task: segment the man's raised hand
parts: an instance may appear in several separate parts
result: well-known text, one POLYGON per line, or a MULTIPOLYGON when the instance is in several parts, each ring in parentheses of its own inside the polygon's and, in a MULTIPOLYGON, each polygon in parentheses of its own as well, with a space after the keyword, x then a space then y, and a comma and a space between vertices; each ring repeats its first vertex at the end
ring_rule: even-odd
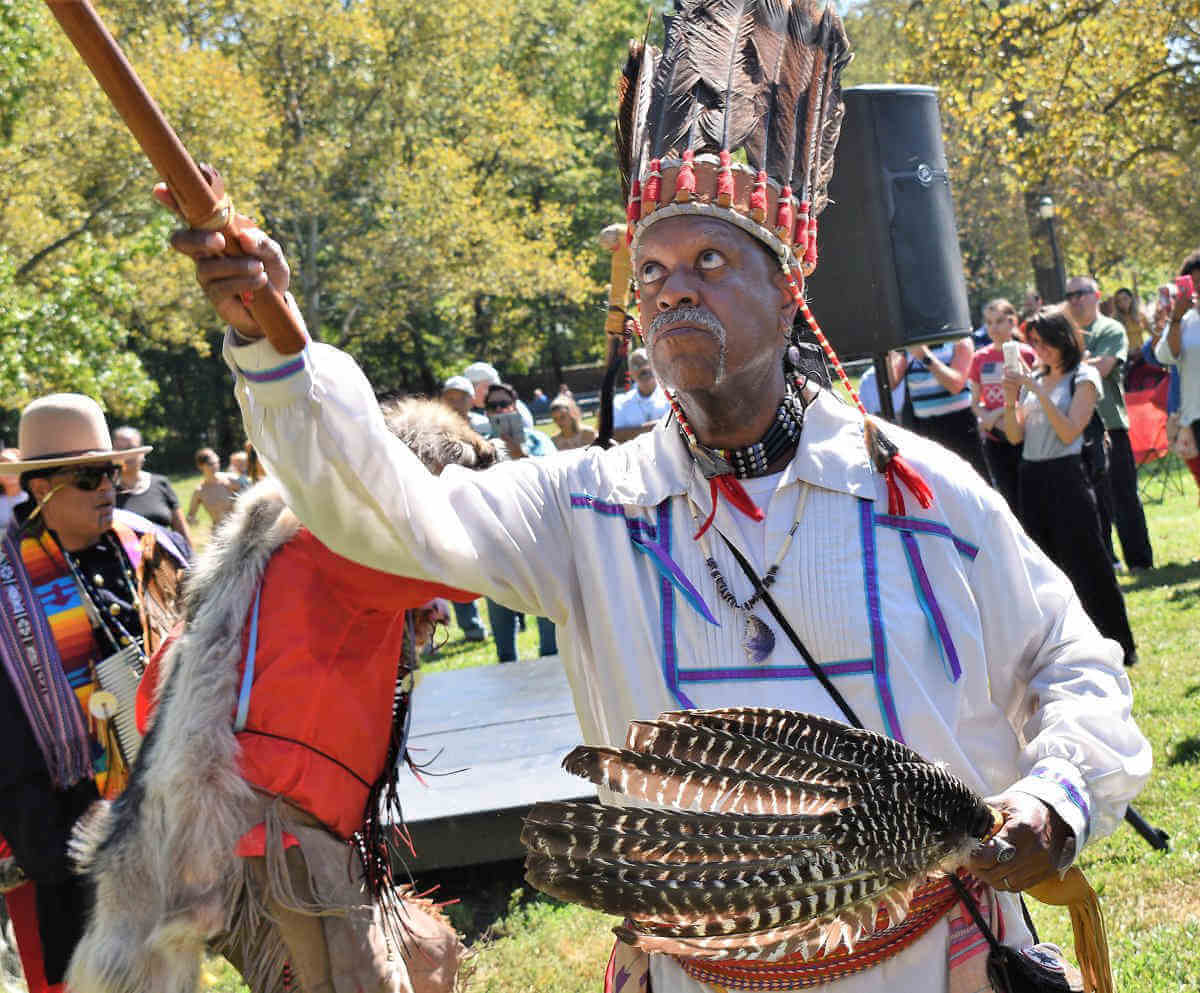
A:
MULTIPOLYGON (((248 218, 238 217, 244 223, 237 242, 243 255, 225 255, 226 239, 222 233, 195 229, 178 229, 171 235, 171 247, 194 260, 197 282, 222 319, 246 337, 260 338, 265 334, 244 304, 243 296, 263 289, 269 282, 282 294, 286 294, 290 281, 290 271, 280 246, 259 229, 248 218)), ((154 188, 154 196, 161 204, 178 215, 177 205, 166 185, 161 183, 154 188)), ((211 169, 205 175, 214 186, 221 181, 211 169)))

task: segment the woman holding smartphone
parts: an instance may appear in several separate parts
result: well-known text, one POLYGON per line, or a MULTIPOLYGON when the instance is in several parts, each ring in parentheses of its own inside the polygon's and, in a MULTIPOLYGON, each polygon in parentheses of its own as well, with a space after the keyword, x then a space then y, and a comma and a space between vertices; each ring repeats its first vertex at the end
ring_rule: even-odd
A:
POLYGON ((546 434, 526 426, 517 407, 517 395, 514 388, 505 383, 495 383, 487 388, 485 407, 494 438, 501 441, 501 460, 506 455, 511 459, 530 457, 539 457, 553 453, 556 449, 546 434))
POLYGON ((1102 634, 1120 643, 1127 667, 1138 660, 1121 590, 1102 539, 1096 497, 1090 485, 1082 462, 1083 433, 1093 415, 1102 387, 1098 370, 1083 361, 1077 330, 1061 306, 1040 310, 1025 326, 1028 343, 1036 353, 1040 368, 1034 373, 1023 365, 1018 369, 1006 369, 1003 381, 1005 402, 1003 423, 1006 437, 1013 444, 1023 444, 1018 483, 1018 516, 1028 534, 1071 580, 1085 610, 1102 634))

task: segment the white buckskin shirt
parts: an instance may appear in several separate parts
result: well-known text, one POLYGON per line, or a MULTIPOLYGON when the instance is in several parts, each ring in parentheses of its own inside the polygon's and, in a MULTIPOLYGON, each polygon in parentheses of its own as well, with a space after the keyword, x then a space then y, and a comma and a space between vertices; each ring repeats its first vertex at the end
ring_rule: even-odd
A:
MULTIPOLYGON (((711 508, 709 489, 674 427, 664 420, 652 431, 610 451, 591 449, 505 463, 480 474, 453 466, 434 478, 386 428, 371 387, 352 359, 327 345, 311 344, 298 356, 280 356, 265 340, 241 346, 231 334, 225 346, 248 434, 285 489, 288 502, 307 527, 336 552, 370 567, 472 590, 560 625, 559 644, 586 743, 620 745, 629 721, 684 707, 769 706, 844 718, 765 608, 755 612, 775 633, 776 648, 764 662, 751 665, 741 647, 744 618, 718 597, 697 541, 688 495, 705 518, 711 508)), ((1151 770, 1151 749, 1131 718, 1131 690, 1116 643, 1100 638, 1065 577, 1024 534, 1003 500, 958 457, 921 438, 888 428, 935 494, 928 511, 906 492, 909 517, 890 516, 884 479, 868 463, 861 415, 826 391, 807 410, 799 447, 747 541, 735 510, 722 500, 713 525, 764 575, 794 520, 800 487, 809 487, 799 529, 771 591, 794 629, 866 725, 903 741, 931 760, 941 760, 983 796, 1014 788, 1044 799, 1073 828, 1078 845, 1114 829, 1151 770)), ((945 918, 912 945, 879 966, 825 987, 838 993, 946 989, 948 925, 945 918)), ((704 993, 671 959, 655 955, 651 975, 655 993, 704 993)), ((751 586, 719 538, 713 535, 712 552, 734 595, 745 601, 751 586)), ((1030 943, 1015 895, 1004 893, 1005 942, 1030 943)))

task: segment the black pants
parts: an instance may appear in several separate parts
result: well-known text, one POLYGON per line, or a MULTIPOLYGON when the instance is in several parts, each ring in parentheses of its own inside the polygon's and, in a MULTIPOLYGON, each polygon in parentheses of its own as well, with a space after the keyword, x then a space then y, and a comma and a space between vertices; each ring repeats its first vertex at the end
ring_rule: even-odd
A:
POLYGON ((1110 556, 1114 559, 1111 533, 1114 523, 1119 537, 1126 565, 1132 568, 1152 568, 1153 556, 1146 522, 1137 487, 1137 471, 1127 429, 1109 429, 1108 434, 1110 439, 1109 470, 1098 487, 1102 536, 1110 556))
POLYGON ((983 439, 984 453, 994 486, 1006 500, 1011 510, 1016 514, 1019 506, 1018 485, 1022 446, 1012 444, 1005 440, 997 440, 985 435, 983 439))
POLYGON ((1085 611, 1102 634, 1120 643, 1128 660, 1135 647, 1123 597, 1102 539, 1095 495, 1085 476, 1080 456, 1074 455, 1046 461, 1021 461, 1019 478, 1019 518, 1027 533, 1062 570, 1073 584, 1085 611))
POLYGON ((970 463, 985 481, 991 482, 991 477, 985 460, 976 416, 970 408, 926 418, 919 418, 914 415, 904 424, 917 434, 936 442, 949 449, 970 463))

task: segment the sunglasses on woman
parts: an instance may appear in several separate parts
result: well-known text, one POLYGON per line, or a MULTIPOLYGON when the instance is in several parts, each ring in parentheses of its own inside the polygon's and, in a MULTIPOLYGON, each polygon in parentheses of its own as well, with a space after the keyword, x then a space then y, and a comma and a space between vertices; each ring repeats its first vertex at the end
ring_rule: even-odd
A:
POLYGON ((105 464, 87 465, 72 469, 65 470, 55 475, 70 475, 68 483, 75 488, 84 491, 94 491, 100 488, 106 479, 116 487, 122 475, 121 467, 112 463, 105 464))

